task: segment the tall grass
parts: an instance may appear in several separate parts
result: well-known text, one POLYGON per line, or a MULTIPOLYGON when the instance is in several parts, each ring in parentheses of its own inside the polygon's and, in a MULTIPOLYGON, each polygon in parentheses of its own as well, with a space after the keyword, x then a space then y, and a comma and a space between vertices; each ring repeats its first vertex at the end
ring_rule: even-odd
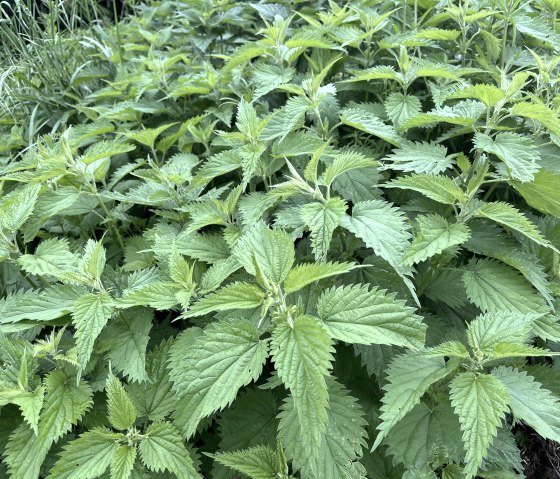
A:
POLYGON ((25 130, 27 139, 31 143, 37 133, 49 126, 55 131, 72 113, 71 109, 86 92, 77 80, 87 69, 100 67, 102 62, 95 50, 104 32, 95 26, 112 19, 113 13, 105 9, 95 0, 2 0, 0 4, 0 92, 3 96, 0 105, 3 115, 8 113, 16 123, 20 118, 31 118, 25 130), (96 38, 94 42, 84 42, 84 28, 89 29, 88 36, 96 38))

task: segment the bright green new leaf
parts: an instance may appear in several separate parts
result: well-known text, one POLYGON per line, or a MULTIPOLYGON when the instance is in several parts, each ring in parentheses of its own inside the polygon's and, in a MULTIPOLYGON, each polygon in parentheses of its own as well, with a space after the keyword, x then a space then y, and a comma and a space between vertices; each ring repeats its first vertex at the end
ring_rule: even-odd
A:
POLYGON ((471 372, 462 372, 451 381, 450 388, 450 395, 453 406, 461 424, 466 455, 466 467, 465 472, 468 478, 475 477, 492 441, 508 410, 508 404, 511 400, 507 389, 498 379, 490 375, 471 372))
POLYGON ((294 267, 288 275, 284 283, 284 288, 286 293, 291 293, 299 290, 311 283, 326 278, 343 274, 349 272, 357 266, 350 263, 335 263, 329 262, 327 263, 317 263, 301 264, 294 267))

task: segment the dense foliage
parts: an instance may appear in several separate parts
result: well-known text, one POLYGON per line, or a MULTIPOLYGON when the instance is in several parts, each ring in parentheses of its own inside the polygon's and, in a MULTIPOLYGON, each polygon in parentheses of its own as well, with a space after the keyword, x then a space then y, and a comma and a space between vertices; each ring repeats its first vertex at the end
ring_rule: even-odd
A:
POLYGON ((560 129, 557 69, 560 35, 557 31, 558 0, 416 1, 287 1, 251 3, 229 0, 155 0, 142 4, 115 26, 87 8, 64 13, 51 1, 42 12, 12 10, 1 23, 0 218, 0 476, 13 479, 248 478, 262 479, 465 478, 507 479, 524 477, 520 450, 532 436, 560 442, 560 372, 554 356, 560 349, 560 321, 556 312, 560 295, 560 129))

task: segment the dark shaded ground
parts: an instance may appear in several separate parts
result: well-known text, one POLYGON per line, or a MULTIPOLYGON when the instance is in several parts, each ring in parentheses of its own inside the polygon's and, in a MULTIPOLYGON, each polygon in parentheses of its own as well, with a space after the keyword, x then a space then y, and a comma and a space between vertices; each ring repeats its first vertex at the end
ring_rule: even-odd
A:
POLYGON ((526 444, 521 448, 521 452, 524 468, 524 474, 527 479, 560 479, 560 444, 541 438, 536 432, 529 428, 525 427, 519 427, 522 429, 526 439, 526 444))

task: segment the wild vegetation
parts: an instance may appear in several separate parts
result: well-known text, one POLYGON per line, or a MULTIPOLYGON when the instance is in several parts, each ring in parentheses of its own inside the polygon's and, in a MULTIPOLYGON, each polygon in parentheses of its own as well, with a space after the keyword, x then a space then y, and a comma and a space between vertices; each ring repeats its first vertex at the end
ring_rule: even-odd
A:
POLYGON ((328 479, 351 478, 428 479, 558 477, 557 444, 560 440, 560 320, 560 128, 558 0, 410 1, 359 0, 347 2, 314 0, 249 3, 231 0, 154 0, 104 6, 95 2, 46 0, 40 5, 19 1, 3 4, 0 42, 0 479, 181 478, 328 479))

